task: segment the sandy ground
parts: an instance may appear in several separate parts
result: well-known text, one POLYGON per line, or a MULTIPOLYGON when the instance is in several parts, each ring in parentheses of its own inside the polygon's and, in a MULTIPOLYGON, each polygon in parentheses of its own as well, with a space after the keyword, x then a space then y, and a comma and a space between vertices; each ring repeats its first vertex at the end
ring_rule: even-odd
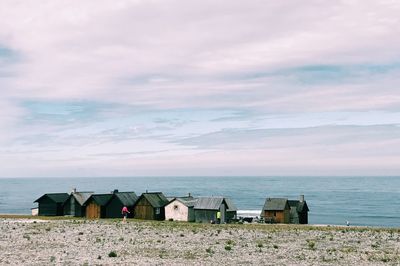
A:
POLYGON ((0 218, 0 265, 166 265, 336 265, 400 265, 400 229, 343 228, 335 227, 280 225, 211 225, 169 222, 151 222, 131 220, 125 225, 118 220, 104 220, 92 221, 68 219, 64 220, 40 220, 8 218, 0 218), (109 257, 113 251, 117 257, 109 257))

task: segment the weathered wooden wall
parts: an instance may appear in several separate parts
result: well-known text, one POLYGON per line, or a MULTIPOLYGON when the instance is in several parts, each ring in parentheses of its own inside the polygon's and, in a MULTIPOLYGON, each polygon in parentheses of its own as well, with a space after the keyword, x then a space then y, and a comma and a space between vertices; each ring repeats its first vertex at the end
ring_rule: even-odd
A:
POLYGON ((86 207, 86 218, 90 219, 94 219, 101 218, 101 206, 97 205, 96 203, 92 201, 86 207))

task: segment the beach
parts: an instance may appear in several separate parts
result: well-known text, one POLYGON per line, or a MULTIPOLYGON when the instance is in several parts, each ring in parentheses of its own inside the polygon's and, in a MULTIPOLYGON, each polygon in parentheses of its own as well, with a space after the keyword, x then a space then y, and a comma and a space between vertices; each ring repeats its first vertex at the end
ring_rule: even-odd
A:
POLYGON ((161 265, 213 265, 217 264, 228 265, 400 265, 400 229, 386 228, 289 225, 248 224, 216 225, 180 222, 129 220, 125 225, 118 219, 91 220, 68 218, 38 218, 11 216, 0 216, 0 265, 161 265))

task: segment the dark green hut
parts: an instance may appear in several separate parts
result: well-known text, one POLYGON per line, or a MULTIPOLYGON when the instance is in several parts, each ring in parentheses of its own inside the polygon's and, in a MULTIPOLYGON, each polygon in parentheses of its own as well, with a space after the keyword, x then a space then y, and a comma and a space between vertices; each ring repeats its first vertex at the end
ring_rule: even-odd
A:
POLYGON ((106 218, 106 206, 108 202, 109 202, 113 195, 114 194, 92 194, 84 204, 84 205, 86 209, 86 218, 92 219, 105 218, 106 218))
POLYGON ((308 224, 308 215, 309 209, 303 195, 301 195, 299 200, 290 200, 288 201, 290 208, 290 223, 297 224, 308 224))
POLYGON ((69 196, 67 193, 47 193, 42 196, 33 202, 38 202, 38 210, 39 208, 38 215, 41 216, 62 216, 63 214, 63 205, 69 196))
POLYGON ((138 219, 155 220, 165 220, 165 213, 164 206, 169 203, 168 199, 160 192, 154 192, 150 193, 146 192, 139 197, 134 205, 134 217, 138 219))
POLYGON ((63 206, 64 211, 64 215, 68 215, 76 217, 84 217, 85 215, 85 208, 84 204, 88 199, 94 192, 77 192, 74 190, 69 196, 67 200, 65 202, 63 206))
POLYGON ((127 216, 132 219, 134 212, 134 205, 136 201, 138 198, 135 192, 121 192, 115 191, 112 196, 110 200, 106 205, 106 217, 109 218, 118 218, 122 217, 122 213, 121 212, 123 207, 126 206, 130 212, 131 213, 127 216))
POLYGON ((222 197, 199 197, 194 205, 195 221, 204 223, 215 222, 217 221, 217 213, 220 212, 220 223, 230 222, 236 215, 236 211, 237 211, 236 207, 230 199, 222 197))

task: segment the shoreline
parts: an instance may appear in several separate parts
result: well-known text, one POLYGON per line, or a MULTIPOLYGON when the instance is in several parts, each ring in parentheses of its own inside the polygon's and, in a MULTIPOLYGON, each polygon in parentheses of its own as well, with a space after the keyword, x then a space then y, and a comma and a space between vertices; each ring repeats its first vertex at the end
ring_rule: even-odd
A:
MULTIPOLYGON (((92 219, 88 219, 84 217, 60 216, 34 216, 27 214, 6 214, 2 213, 4 214, 0 214, 0 219, 28 219, 47 220, 51 221, 52 220, 70 220, 93 221, 100 220, 109 221, 118 221, 123 218, 110 218, 92 219)), ((400 232, 400 227, 388 226, 380 226, 358 225, 350 225, 350 226, 334 224, 303 224, 305 225, 299 224, 274 224, 252 223, 245 223, 241 224, 237 224, 238 226, 245 225, 261 225, 288 226, 292 226, 297 227, 295 226, 306 227, 308 226, 313 227, 328 227, 344 229, 349 228, 363 228, 371 229, 394 230, 399 230, 400 232)), ((128 218, 128 221, 147 222, 165 222, 167 223, 171 221, 158 221, 144 220, 128 218)), ((181 223, 195 224, 197 223, 191 222, 178 222, 181 223)))

